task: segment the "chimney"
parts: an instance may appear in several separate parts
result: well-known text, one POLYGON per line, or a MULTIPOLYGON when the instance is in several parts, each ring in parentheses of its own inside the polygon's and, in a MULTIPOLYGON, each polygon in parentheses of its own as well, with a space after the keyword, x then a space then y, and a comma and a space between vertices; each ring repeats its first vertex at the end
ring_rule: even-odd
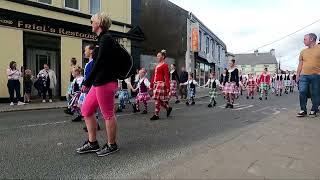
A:
POLYGON ((257 50, 255 50, 254 53, 257 57, 259 55, 259 51, 257 50))
POLYGON ((275 49, 271 49, 270 52, 271 55, 274 56, 275 56, 275 49))

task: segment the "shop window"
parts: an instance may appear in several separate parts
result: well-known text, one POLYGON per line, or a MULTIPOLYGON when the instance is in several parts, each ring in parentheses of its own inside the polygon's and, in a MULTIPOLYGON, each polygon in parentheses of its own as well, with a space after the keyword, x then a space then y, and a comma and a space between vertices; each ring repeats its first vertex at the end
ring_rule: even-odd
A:
POLYGON ((64 7, 67 8, 78 10, 80 10, 80 5, 79 0, 64 0, 64 7))
POLYGON ((50 4, 51 5, 52 4, 52 0, 38 0, 39 3, 50 4))
POLYGON ((90 14, 95 14, 99 12, 100 12, 101 4, 101 0, 89 0, 90 4, 90 14))

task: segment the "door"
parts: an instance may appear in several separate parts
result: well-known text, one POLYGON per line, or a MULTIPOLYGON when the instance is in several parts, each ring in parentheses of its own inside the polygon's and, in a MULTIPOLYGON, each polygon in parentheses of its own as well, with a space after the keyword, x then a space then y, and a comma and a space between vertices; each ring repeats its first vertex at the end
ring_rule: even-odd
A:
MULTIPOLYGON (((61 79, 59 77, 60 71, 57 60, 57 51, 43 50, 32 48, 28 48, 26 52, 27 59, 26 60, 26 68, 32 70, 34 76, 35 78, 41 69, 42 71, 44 63, 45 64, 49 64, 51 69, 56 73, 57 79, 57 80, 61 79)), ((57 86, 54 90, 53 92, 53 96, 59 96, 60 83, 58 82, 57 81, 57 86)), ((32 92, 32 96, 37 96, 37 92, 35 88, 33 86, 32 92)))

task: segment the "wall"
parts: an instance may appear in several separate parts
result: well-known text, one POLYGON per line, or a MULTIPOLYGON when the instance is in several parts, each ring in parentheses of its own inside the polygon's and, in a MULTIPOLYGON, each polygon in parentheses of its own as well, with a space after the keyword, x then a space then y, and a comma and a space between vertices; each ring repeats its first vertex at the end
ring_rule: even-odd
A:
POLYGON ((276 73, 277 67, 277 65, 275 64, 261 64, 253 66, 249 65, 238 65, 238 69, 243 72, 242 73, 242 74, 246 74, 253 73, 256 75, 257 75, 261 74, 264 70, 265 66, 268 66, 268 71, 272 74, 276 73))
MULTIPOLYGON (((78 60, 82 59, 82 39, 71 38, 67 37, 61 37, 61 96, 65 96, 69 82, 70 74, 70 59, 73 57, 77 58, 78 60)), ((78 61, 78 65, 81 66, 82 66, 82 61, 78 61)))
MULTIPOLYGON (((0 38, 2 43, 0 43, 1 54, 0 67, 0 97, 9 97, 9 94, 7 88, 7 81, 6 70, 9 66, 10 61, 16 61, 19 69, 23 64, 23 32, 19 30, 17 30, 6 28, 0 27, 0 38), (3 43, 5 42, 11 42, 9 43, 3 43)), ((21 89, 22 91, 22 86, 21 89)))
MULTIPOLYGON (((153 72, 153 70, 157 62, 156 61, 156 56, 148 55, 141 55, 141 68, 146 68, 146 69, 148 73, 148 77, 150 78, 150 77, 153 72)), ((175 63, 176 60, 172 58, 168 57, 167 56, 166 63, 170 65, 175 63)))

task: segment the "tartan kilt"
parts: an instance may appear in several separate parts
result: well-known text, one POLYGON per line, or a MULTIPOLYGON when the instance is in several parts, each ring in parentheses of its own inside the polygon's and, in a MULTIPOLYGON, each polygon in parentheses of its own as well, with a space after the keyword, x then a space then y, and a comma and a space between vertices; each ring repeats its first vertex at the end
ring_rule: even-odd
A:
POLYGON ((256 86, 254 85, 248 85, 247 88, 248 91, 251 92, 255 90, 256 86))
POLYGON ((229 94, 229 93, 232 94, 237 94, 238 93, 236 87, 237 87, 235 82, 229 82, 231 83, 228 82, 226 83, 225 84, 223 90, 224 93, 229 94))
POLYGON ((170 84, 171 97, 172 96, 176 96, 177 94, 177 81, 176 80, 172 80, 170 84))
POLYGON ((269 90, 269 85, 265 83, 261 83, 260 88, 260 90, 265 91, 269 90))
POLYGON ((218 96, 218 92, 216 88, 212 89, 210 89, 209 92, 209 97, 212 98, 216 98, 218 96))
POLYGON ((188 88, 188 97, 190 98, 194 98, 195 96, 195 89, 193 88, 188 88))
POLYGON ((148 92, 144 92, 146 93, 139 93, 136 98, 136 101, 145 102, 150 100, 151 98, 148 92))
POLYGON ((120 90, 119 93, 119 98, 118 96, 119 100, 128 101, 129 101, 129 94, 128 90, 120 90))
POLYGON ((284 83, 285 88, 286 87, 290 87, 291 85, 291 81, 289 80, 285 80, 284 83))
POLYGON ((276 89, 283 89, 283 82, 281 81, 276 81, 276 89))
POLYGON ((155 100, 168 101, 169 99, 169 92, 168 94, 167 89, 165 85, 165 82, 156 82, 154 85, 153 95, 153 99, 155 100))
POLYGON ((78 101, 79 103, 79 97, 80 99, 81 92, 76 92, 71 99, 68 104, 69 109, 70 108, 72 112, 75 112, 79 110, 79 105, 78 101))

